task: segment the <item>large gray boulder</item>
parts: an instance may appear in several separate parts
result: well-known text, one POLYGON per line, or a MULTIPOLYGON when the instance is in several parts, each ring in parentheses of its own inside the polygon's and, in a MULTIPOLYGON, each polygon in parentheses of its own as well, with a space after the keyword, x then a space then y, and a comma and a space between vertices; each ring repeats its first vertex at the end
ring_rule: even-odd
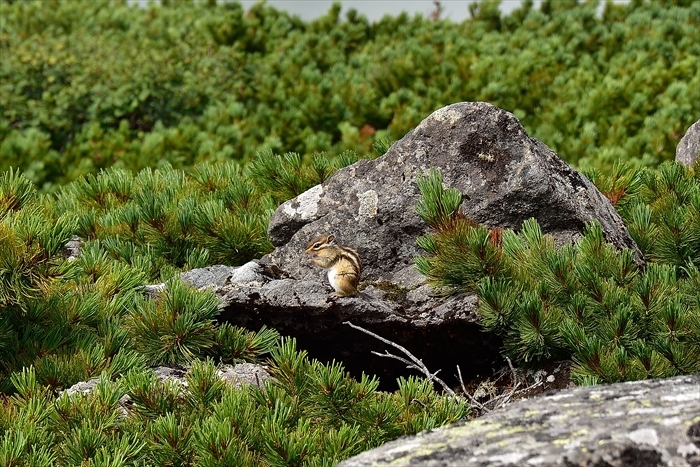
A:
POLYGON ((462 213, 476 221, 490 227, 519 229, 524 221, 534 217, 542 227, 560 243, 570 242, 578 237, 587 221, 600 221, 607 240, 618 247, 632 249, 640 262, 641 254, 613 206, 588 179, 569 166, 544 144, 528 136, 515 115, 487 103, 464 102, 445 107, 434 112, 378 159, 361 161, 336 173, 325 182, 282 204, 272 217, 268 230, 268 236, 277 249, 263 260, 274 264, 296 279, 319 279, 319 271, 304 258, 304 248, 309 240, 319 234, 334 233, 339 242, 357 248, 365 264, 364 279, 413 284, 423 280, 415 277, 414 258, 421 253, 415 239, 429 230, 414 210, 420 194, 416 184, 417 177, 434 167, 442 172, 445 186, 458 189, 463 194, 462 213))
MULTIPOLYGON (((384 350, 377 340, 341 324, 349 320, 408 348, 432 369, 444 368, 448 377, 459 363, 465 375, 489 369, 499 355, 500 339, 482 332, 475 312, 477 301, 475 296, 437 297, 414 267, 414 258, 422 253, 415 240, 430 231, 414 210, 420 194, 415 182, 418 176, 435 167, 442 172, 445 185, 463 192, 462 212, 474 220, 491 227, 519 229, 524 221, 533 217, 560 245, 577 239, 587 221, 599 221, 607 240, 619 248, 631 248, 639 265, 644 259, 611 203, 587 179, 564 162, 544 144, 529 137, 515 115, 486 103, 459 103, 437 110, 376 160, 364 160, 338 171, 324 182, 278 207, 269 225, 268 234, 276 249, 258 262, 245 265, 246 275, 232 268, 230 277, 223 271, 206 273, 218 277, 215 290, 223 298, 220 319, 251 328, 267 325, 296 338, 312 356, 325 360, 340 359, 352 369, 393 377, 406 369, 398 362, 392 370, 389 361, 370 355, 370 350, 384 350), (324 233, 334 234, 339 243, 357 249, 363 261, 363 293, 355 297, 333 299, 325 271, 311 265, 303 250, 310 239, 324 233)), ((190 276, 191 283, 203 284, 190 276)))
POLYGON ((692 167, 695 162, 700 156, 700 120, 699 120, 690 126, 680 141, 676 149, 676 161, 688 167, 692 167))
POLYGON ((500 410, 470 421, 466 421, 391 442, 340 463, 338 467, 417 466, 431 467, 456 466, 490 467, 509 466, 627 467, 700 466, 700 374, 661 380, 650 380, 601 386, 573 388, 553 394, 516 402, 500 410))

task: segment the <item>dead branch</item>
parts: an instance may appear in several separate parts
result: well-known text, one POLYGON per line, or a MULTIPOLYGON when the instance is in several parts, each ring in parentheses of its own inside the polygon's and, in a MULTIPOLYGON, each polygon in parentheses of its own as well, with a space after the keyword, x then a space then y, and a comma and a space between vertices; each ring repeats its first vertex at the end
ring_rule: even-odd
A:
MULTIPOLYGON (((526 386, 522 389, 517 389, 522 385, 518 371, 514 368, 510 359, 506 357, 507 362, 510 370, 511 382, 512 386, 509 390, 489 399, 485 402, 481 403, 471 394, 467 391, 462 378, 460 366, 457 366, 458 377, 460 382, 461 388, 465 395, 473 406, 482 411, 487 413, 504 406, 511 402, 513 398, 529 392, 543 384, 541 379, 536 380, 534 384, 528 386, 526 381, 526 386)), ((495 380, 497 381, 504 375, 501 375, 495 380)))
POLYGON ((406 355, 410 360, 392 354, 387 351, 383 354, 378 352, 372 351, 372 353, 378 356, 392 358, 402 362, 408 366, 406 368, 415 369, 423 373, 427 379, 440 384, 445 392, 451 396, 456 397, 455 392, 442 380, 436 376, 440 369, 432 374, 423 362, 412 354, 404 347, 359 326, 355 325, 348 321, 343 322, 352 328, 365 333, 375 338, 388 345, 395 347, 406 355))

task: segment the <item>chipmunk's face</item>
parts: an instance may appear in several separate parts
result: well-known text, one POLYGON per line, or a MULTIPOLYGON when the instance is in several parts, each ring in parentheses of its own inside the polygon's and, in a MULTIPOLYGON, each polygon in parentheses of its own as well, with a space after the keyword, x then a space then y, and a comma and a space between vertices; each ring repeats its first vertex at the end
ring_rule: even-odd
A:
POLYGON ((306 254, 308 254, 314 257, 321 256, 324 250, 327 250, 333 243, 334 239, 334 235, 321 235, 311 240, 307 245, 305 249, 306 254))
POLYGON ((311 256, 310 262, 320 267, 327 268, 332 264, 332 259, 335 254, 334 242, 334 235, 322 235, 311 240, 306 246, 305 253, 311 256))

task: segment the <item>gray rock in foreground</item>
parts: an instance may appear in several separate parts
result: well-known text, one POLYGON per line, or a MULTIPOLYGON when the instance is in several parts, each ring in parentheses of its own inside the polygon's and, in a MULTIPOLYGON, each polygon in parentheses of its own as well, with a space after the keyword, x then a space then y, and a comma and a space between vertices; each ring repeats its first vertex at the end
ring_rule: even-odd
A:
POLYGON ((695 162, 700 156, 700 120, 699 120, 690 126, 680 141, 676 149, 676 161, 688 167, 692 167, 695 162))
POLYGON ((506 408, 477 419, 399 439, 340 463, 339 467, 399 466, 423 466, 427 467, 450 466, 573 466, 609 467, 700 466, 700 374, 660 380, 651 380, 571 389, 533 399, 516 402, 506 408))

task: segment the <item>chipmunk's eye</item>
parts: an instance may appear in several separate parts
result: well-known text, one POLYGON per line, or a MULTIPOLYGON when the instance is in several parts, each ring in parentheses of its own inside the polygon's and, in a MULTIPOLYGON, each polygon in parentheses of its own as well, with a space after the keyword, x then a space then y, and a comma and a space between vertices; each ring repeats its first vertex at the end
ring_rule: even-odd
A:
POLYGON ((315 249, 316 249, 320 248, 322 244, 319 242, 318 242, 314 244, 313 247, 315 249))

